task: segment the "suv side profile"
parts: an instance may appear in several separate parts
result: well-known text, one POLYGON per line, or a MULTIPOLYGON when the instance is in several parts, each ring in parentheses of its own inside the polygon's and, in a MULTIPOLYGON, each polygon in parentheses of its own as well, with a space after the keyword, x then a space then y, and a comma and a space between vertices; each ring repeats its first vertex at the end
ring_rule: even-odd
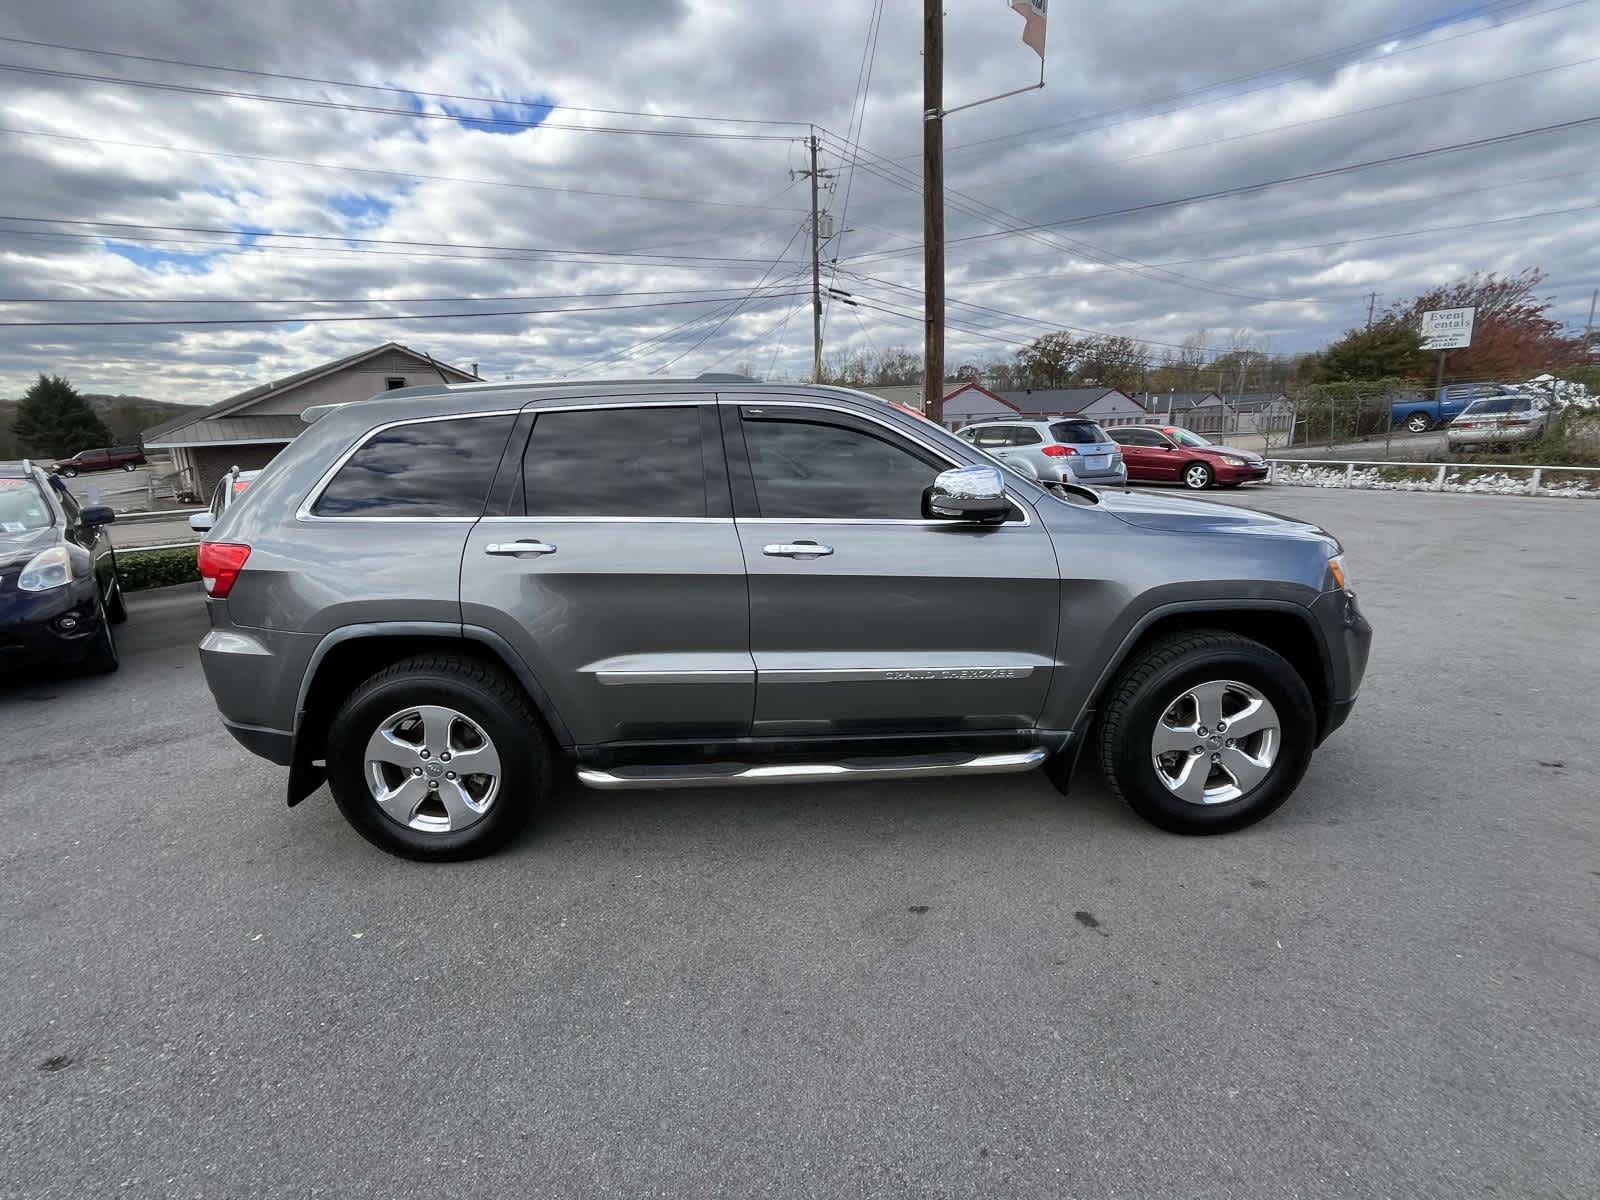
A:
POLYGON ((957 435, 1002 460, 1027 462, 1040 480, 1051 483, 1122 488, 1128 478, 1119 447, 1096 422, 1081 418, 1062 417, 1044 420, 1013 420, 980 422, 961 429, 957 435))
POLYGON ((420 860, 470 857, 499 847, 551 795, 557 767, 570 762, 590 788, 630 788, 1008 773, 1042 766, 1063 791, 1086 745, 1119 795, 1157 826, 1187 834, 1235 830, 1272 812, 1296 787, 1316 746, 1347 718, 1365 667, 1371 632, 1348 585, 1338 541, 1313 526, 1236 508, 1109 492, 1049 490, 924 419, 846 389, 697 381, 554 385, 468 384, 403 389, 370 401, 307 412, 311 424, 224 513, 199 551, 211 629, 199 647, 206 676, 229 732, 249 750, 287 767, 291 806, 327 782, 346 819, 378 847, 420 860))

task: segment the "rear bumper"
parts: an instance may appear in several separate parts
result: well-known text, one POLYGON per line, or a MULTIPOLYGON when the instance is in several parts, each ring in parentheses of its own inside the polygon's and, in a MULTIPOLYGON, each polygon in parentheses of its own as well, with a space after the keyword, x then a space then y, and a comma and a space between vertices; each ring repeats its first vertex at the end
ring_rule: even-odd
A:
POLYGON ((1542 426, 1531 425, 1506 428, 1483 427, 1466 429, 1447 426, 1445 433, 1447 444, 1453 446, 1486 445, 1527 441, 1542 435, 1544 431, 1542 426))
POLYGON ((1091 486, 1121 486, 1127 479, 1126 467, 1119 460, 1114 467, 1101 470, 1086 470, 1069 460, 1069 465, 1062 468, 1062 482, 1091 486))

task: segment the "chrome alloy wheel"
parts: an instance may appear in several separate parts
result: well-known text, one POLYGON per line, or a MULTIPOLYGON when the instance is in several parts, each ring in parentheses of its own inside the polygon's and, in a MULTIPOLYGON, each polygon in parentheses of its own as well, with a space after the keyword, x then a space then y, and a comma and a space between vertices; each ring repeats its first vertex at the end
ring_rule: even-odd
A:
POLYGON ((372 797, 390 818, 416 831, 432 833, 458 832, 480 821, 492 807, 501 785, 502 763, 492 742, 480 725, 453 708, 423 704, 404 709, 381 721, 366 746, 364 776, 372 797))
POLYGON ((1205 682, 1186 689, 1169 704, 1156 725, 1151 741, 1152 758, 1158 779, 1170 792, 1190 804, 1213 805, 1240 799, 1263 781, 1272 767, 1282 744, 1281 723, 1273 706, 1257 689, 1234 680, 1205 682))
POLYGON ((1208 468, 1199 464, 1195 464, 1187 468, 1184 474, 1184 481, 1186 486, 1194 490, 1201 490, 1207 487, 1211 481, 1212 475, 1208 468))

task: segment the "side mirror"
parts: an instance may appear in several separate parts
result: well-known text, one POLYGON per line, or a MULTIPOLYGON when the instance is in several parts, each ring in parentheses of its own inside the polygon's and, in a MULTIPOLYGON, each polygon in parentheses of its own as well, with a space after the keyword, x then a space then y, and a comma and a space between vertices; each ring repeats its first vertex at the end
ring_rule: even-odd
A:
POLYGON ((215 520, 210 511, 191 514, 187 521, 193 531, 202 533, 207 532, 213 528, 215 520))
POLYGON ((924 518, 993 523, 1004 521, 1011 511, 1010 501, 1005 496, 1003 478, 998 468, 980 465, 972 465, 944 471, 938 475, 933 485, 923 491, 922 510, 924 518))
POLYGON ((101 505, 83 507, 80 511, 80 520, 85 527, 97 527, 115 523, 116 515, 111 506, 101 505))

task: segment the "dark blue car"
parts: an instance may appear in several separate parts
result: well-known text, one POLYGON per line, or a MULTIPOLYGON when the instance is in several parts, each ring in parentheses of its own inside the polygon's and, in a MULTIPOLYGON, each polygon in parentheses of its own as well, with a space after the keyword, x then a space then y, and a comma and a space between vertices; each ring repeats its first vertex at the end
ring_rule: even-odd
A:
POLYGON ((125 619, 126 613, 107 526, 115 520, 109 506, 80 507, 61 481, 27 461, 0 464, 0 674, 19 679, 21 670, 70 665, 91 674, 114 671, 119 663, 112 625, 125 619))

